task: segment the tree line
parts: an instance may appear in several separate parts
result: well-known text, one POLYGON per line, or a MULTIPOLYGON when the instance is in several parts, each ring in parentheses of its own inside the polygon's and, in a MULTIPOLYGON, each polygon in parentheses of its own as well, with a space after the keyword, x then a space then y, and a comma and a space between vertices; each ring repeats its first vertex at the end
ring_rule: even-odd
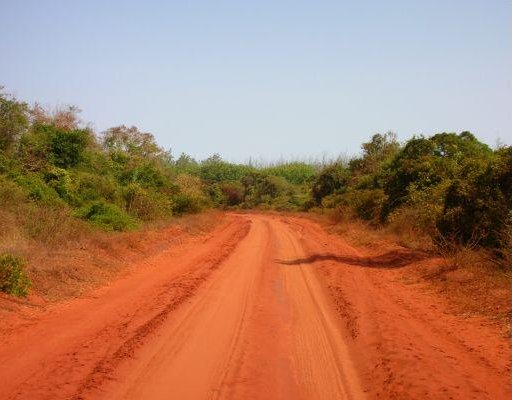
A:
POLYGON ((14 200, 32 210, 57 210, 100 229, 120 231, 134 228, 143 223, 185 213, 195 213, 207 208, 273 209, 283 211, 331 212, 341 218, 358 218, 374 226, 405 225, 430 238, 438 246, 453 244, 488 248, 501 258, 510 260, 512 236, 512 147, 503 145, 492 149, 469 132, 436 134, 430 137, 416 136, 401 144, 393 133, 376 134, 363 144, 360 155, 349 160, 341 160, 320 164, 296 161, 263 166, 227 162, 218 155, 199 161, 184 153, 177 157, 159 146, 152 135, 133 127, 117 126, 98 134, 79 120, 79 110, 73 107, 46 110, 37 105, 31 106, 1 91, 0 96, 0 206, 8 212, 14 200))

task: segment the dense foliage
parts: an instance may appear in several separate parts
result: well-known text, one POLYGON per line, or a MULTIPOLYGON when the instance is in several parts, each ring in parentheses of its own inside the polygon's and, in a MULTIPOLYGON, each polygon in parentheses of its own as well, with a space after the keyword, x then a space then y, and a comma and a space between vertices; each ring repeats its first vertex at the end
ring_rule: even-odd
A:
POLYGON ((486 247, 494 250, 500 257, 509 258, 512 235, 512 147, 503 147, 493 150, 470 133, 442 133, 429 137, 418 136, 401 145, 393 133, 377 134, 363 144, 361 155, 346 162, 315 164, 295 161, 263 166, 227 162, 216 154, 200 162, 185 154, 175 157, 157 144, 153 136, 134 127, 116 126, 98 134, 79 120, 79 109, 68 107, 50 112, 37 105, 32 107, 0 91, 0 206, 0 223, 26 224, 29 235, 40 236, 45 229, 51 231, 52 223, 44 221, 35 228, 26 221, 35 214, 41 221, 64 220, 84 221, 90 226, 105 230, 120 231, 134 228, 142 223, 166 218, 172 215, 198 212, 207 207, 247 209, 251 208, 285 210, 333 209, 342 217, 363 219, 374 225, 399 224, 430 236, 435 244, 442 245, 449 243, 486 247))
POLYGON ((199 162, 184 153, 176 158, 169 152, 161 148, 150 133, 142 132, 135 127, 117 126, 97 134, 79 121, 79 109, 68 107, 50 112, 37 105, 32 107, 8 95, 0 93, 0 177, 2 183, 10 182, 4 188, 22 193, 23 199, 36 207, 65 209, 72 215, 102 229, 115 231, 131 229, 143 222, 161 219, 177 214, 198 212, 206 207, 275 208, 285 210, 301 210, 307 198, 307 185, 316 172, 316 168, 306 163, 296 162, 257 168, 253 166, 226 162, 217 154, 199 162))
POLYGON ((317 206, 336 209, 338 213, 348 217, 355 216, 376 225, 395 224, 408 225, 418 233, 429 235, 438 246, 456 246, 465 245, 487 247, 509 260, 512 235, 512 147, 503 147, 493 150, 469 132, 456 133, 442 133, 427 137, 414 137, 401 146, 392 133, 374 135, 369 142, 363 143, 361 156, 352 160, 346 165, 334 164, 325 167, 314 179, 312 187, 312 197, 317 206))

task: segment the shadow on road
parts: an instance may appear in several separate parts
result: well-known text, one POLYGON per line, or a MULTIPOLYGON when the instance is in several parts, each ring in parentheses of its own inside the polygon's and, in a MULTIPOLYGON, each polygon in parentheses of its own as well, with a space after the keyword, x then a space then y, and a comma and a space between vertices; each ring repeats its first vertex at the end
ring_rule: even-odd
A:
POLYGON ((415 252, 403 250, 393 250, 377 256, 369 257, 347 256, 342 256, 330 253, 320 254, 314 254, 308 257, 289 260, 276 260, 277 263, 285 265, 297 265, 328 261, 357 266, 371 268, 383 268, 388 269, 404 267, 414 262, 420 261, 430 257, 428 254, 420 252, 415 252))

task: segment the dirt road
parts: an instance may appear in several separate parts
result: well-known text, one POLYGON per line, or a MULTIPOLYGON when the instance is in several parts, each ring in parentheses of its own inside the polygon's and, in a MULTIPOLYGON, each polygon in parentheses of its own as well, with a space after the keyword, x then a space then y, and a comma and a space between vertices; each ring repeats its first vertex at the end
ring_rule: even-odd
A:
POLYGON ((505 399, 509 397, 510 345, 493 328, 447 314, 437 300, 397 280, 398 268, 404 264, 404 256, 369 259, 338 238, 327 234, 314 223, 298 218, 257 215, 231 215, 229 223, 211 234, 169 249, 148 260, 133 273, 83 298, 58 304, 42 311, 35 311, 30 319, 7 318, 0 322, 0 399, 367 399, 379 398, 402 399, 505 399))

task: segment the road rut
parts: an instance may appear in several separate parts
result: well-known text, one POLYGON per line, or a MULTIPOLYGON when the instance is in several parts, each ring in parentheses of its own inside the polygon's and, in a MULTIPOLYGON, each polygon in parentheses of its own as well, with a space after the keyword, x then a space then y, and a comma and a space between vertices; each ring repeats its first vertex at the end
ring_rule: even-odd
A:
POLYGON ((459 345, 441 325, 435 327, 435 344, 427 335, 432 320, 418 318, 400 301, 393 300, 397 295, 410 296, 407 291, 391 281, 375 281, 385 274, 354 266, 355 250, 329 236, 316 225, 297 218, 251 214, 231 214, 229 224, 194 242, 164 252, 146 261, 147 267, 85 297, 59 304, 34 316, 33 320, 13 330, 0 329, 0 398, 5 399, 153 399, 354 399, 377 398, 438 398, 439 393, 446 393, 449 398, 471 398, 474 394, 486 398, 506 398, 508 391, 503 371, 489 361, 482 361, 459 345), (469 368, 450 371, 456 360, 476 363, 469 368), (405 353, 416 357, 407 363, 394 364, 405 353), (422 359, 429 351, 439 365, 433 366, 422 359), (435 345, 440 346, 447 359, 436 356, 435 345), (436 367, 446 375, 436 380, 436 367), (398 320, 405 315, 409 318, 405 325, 398 320), (323 254, 327 249, 344 255, 323 254), (409 326, 406 336, 402 326, 409 326), (391 346, 395 352, 384 353, 391 346))

